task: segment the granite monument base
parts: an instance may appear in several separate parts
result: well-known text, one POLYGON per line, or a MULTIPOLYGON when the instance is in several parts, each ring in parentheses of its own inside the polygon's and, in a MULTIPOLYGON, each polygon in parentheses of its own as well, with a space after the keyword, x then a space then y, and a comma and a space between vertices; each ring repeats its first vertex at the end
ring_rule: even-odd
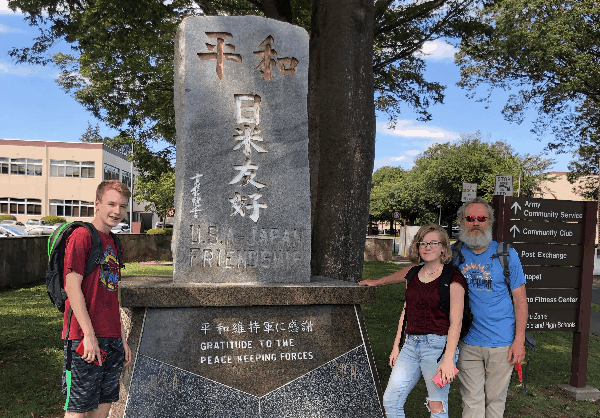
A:
POLYGON ((124 399, 114 407, 110 417, 259 417, 383 417, 379 383, 359 304, 375 301, 375 289, 329 279, 313 277, 309 283, 256 285, 224 284, 181 284, 162 278, 139 278, 123 281, 121 287, 122 306, 130 308, 133 315, 129 342, 135 354, 134 365, 124 376, 124 399))

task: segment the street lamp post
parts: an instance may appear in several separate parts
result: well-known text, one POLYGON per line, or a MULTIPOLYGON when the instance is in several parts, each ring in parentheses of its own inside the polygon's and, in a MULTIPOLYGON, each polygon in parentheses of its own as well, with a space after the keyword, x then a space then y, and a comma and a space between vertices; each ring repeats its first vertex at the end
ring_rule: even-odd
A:
POLYGON ((130 199, 130 206, 129 204, 130 209, 129 224, 130 232, 132 232, 133 227, 132 222, 133 224, 133 187, 134 185, 133 181, 134 177, 133 170, 133 158, 134 146, 132 142, 131 147, 130 172, 130 179, 131 185, 130 190, 131 194, 130 199))

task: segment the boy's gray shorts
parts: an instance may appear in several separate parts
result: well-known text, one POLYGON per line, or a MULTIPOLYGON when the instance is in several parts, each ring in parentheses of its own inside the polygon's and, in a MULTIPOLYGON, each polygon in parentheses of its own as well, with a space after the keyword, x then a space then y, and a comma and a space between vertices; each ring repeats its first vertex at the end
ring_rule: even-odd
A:
POLYGON ((96 410, 100 404, 117 402, 119 398, 119 381, 125 358, 123 343, 121 338, 98 337, 99 348, 107 352, 107 357, 102 366, 88 363, 75 351, 81 340, 71 340, 72 359, 71 364, 71 385, 69 393, 67 393, 66 371, 67 351, 67 341, 64 341, 64 355, 62 385, 63 395, 68 404, 67 411, 81 413, 96 410))

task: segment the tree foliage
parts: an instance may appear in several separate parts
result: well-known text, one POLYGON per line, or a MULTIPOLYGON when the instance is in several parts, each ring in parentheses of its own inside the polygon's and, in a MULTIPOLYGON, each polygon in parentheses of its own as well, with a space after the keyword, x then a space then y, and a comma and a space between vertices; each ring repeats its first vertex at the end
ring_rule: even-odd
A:
POLYGON ((553 133, 555 138, 546 148, 566 153, 572 146, 576 151, 576 158, 568 168, 576 172, 569 178, 573 181, 582 176, 598 173, 599 146, 600 76, 600 10, 596 0, 503 0, 484 7, 480 14, 485 29, 463 38, 457 60, 461 68, 462 79, 459 84, 469 90, 473 97, 481 85, 488 85, 487 94, 479 99, 487 101, 494 89, 517 89, 510 97, 503 110, 504 118, 521 124, 528 109, 533 108, 539 113, 532 131, 540 137, 547 132, 553 133))
MULTIPOLYGON (((62 70, 57 82, 98 119, 121 132, 121 136, 136 138, 145 144, 158 138, 174 144, 173 69, 174 36, 178 25, 184 17, 192 15, 242 15, 253 14, 276 18, 310 29, 311 0, 209 0, 203 1, 175 0, 170 3, 151 0, 92 0, 84 2, 77 0, 8 0, 9 7, 21 9, 30 25, 39 27, 40 33, 31 47, 13 48, 9 55, 18 63, 55 64, 62 70), (51 49, 60 39, 69 42, 72 50, 49 55, 51 49)), ((404 1, 378 0, 375 5, 375 42, 373 63, 377 109, 389 113, 392 120, 400 114, 403 106, 411 107, 424 121, 432 118, 427 109, 431 104, 443 102, 443 87, 440 83, 427 81, 424 76, 425 62, 418 53, 424 43, 446 36, 457 36, 474 31, 479 25, 471 12, 482 0, 456 0, 404 1)))
POLYGON ((424 75, 426 64, 419 52, 425 42, 437 40, 444 37, 460 37, 480 30, 480 24, 474 12, 477 6, 484 3, 480 0, 448 0, 410 1, 377 0, 375 4, 375 26, 374 65, 376 100, 376 109, 388 113, 392 125, 404 107, 408 107, 420 115, 419 120, 426 121, 431 119, 431 115, 428 111, 430 104, 443 103, 445 87, 436 81, 427 81, 424 75))
POLYGON ((435 144, 416 158, 414 166, 410 171, 403 171, 398 168, 384 167, 374 173, 371 203, 371 213, 374 217, 385 216, 394 209, 400 209, 403 215, 411 223, 438 222, 440 210, 443 224, 452 225, 461 202, 462 182, 478 184, 477 194, 488 201, 492 201, 495 185, 495 175, 502 174, 513 175, 515 187, 521 171, 520 195, 531 196, 540 192, 540 182, 547 178, 543 174, 553 162, 539 155, 519 155, 509 146, 502 141, 493 142, 485 141, 481 133, 477 132, 473 134, 461 134, 461 140, 455 143, 435 144), (390 171, 401 175, 391 176, 390 171))
POLYGON ((175 177, 175 172, 172 170, 162 175, 160 178, 153 179, 148 177, 140 177, 136 185, 138 191, 135 195, 135 200, 137 203, 148 202, 144 210, 154 210, 160 217, 163 221, 166 219, 168 212, 174 209, 175 177))

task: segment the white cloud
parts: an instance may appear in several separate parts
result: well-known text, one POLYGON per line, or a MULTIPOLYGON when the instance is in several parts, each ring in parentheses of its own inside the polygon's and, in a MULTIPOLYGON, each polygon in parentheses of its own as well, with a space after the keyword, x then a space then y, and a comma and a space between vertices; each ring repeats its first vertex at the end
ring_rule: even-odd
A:
POLYGON ((399 165, 406 166, 408 162, 412 166, 412 162, 410 158, 404 155, 397 157, 385 157, 381 159, 375 159, 374 164, 374 170, 386 166, 401 166, 399 165))
POLYGON ((12 28, 11 27, 0 24, 0 35, 3 34, 12 32, 15 33, 25 33, 23 30, 12 28))
POLYGON ((57 78, 58 74, 53 68, 48 68, 41 66, 14 65, 10 63, 0 62, 0 74, 11 74, 19 76, 41 76, 53 78, 57 78))
POLYGON ((409 138, 425 138, 443 142, 461 138, 457 133, 445 130, 445 129, 433 126, 422 124, 415 124, 415 122, 410 120, 398 120, 394 129, 388 128, 386 123, 379 122, 376 124, 378 133, 409 138))
POLYGON ((454 54, 458 51, 453 46, 445 42, 438 40, 430 42, 425 42, 420 52, 420 56, 424 59, 442 60, 447 59, 454 60, 454 54))
MULTIPOLYGON (((0 14, 11 14, 15 13, 8 7, 8 0, 0 0, 0 14)), ((17 13, 18 13, 21 11, 19 10, 17 13)))
POLYGON ((410 151, 406 151, 405 154, 406 154, 413 157, 421 153, 423 151, 417 150, 408 150, 410 151))

